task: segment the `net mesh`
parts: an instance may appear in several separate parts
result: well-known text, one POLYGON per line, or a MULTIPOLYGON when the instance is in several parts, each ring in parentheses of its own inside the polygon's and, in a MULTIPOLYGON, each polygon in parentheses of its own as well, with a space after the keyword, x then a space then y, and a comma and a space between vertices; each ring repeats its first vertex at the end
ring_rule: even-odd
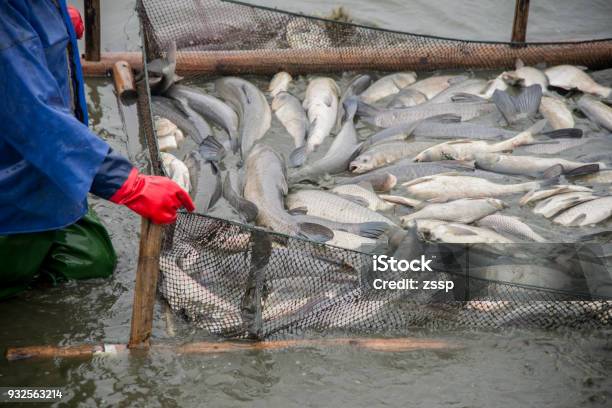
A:
MULTIPOLYGON (((538 254, 565 251, 570 266, 554 278, 572 280, 573 291, 561 291, 546 285, 511 283, 503 279, 505 275, 490 275, 480 255, 496 249, 462 245, 425 247, 422 254, 433 261, 432 272, 374 271, 372 255, 267 232, 257 228, 203 215, 180 213, 176 224, 166 231, 160 262, 160 291, 172 310, 206 332, 222 336, 260 339, 313 332, 324 333, 337 330, 362 333, 373 332, 405 331, 415 327, 427 328, 532 326, 543 327, 597 327, 611 325, 612 300, 598 294, 597 286, 611 288, 604 246, 594 248, 527 247, 497 248, 498 253, 522 253, 508 262, 510 268, 529 271, 538 254), (374 280, 399 282, 408 278, 419 282, 417 288, 408 290, 374 290, 374 280), (437 282, 439 286, 424 288, 424 282, 437 282)), ((177 45, 179 70, 182 75, 239 73, 320 72, 372 69, 381 70, 459 68, 495 68, 512 65, 517 57, 528 63, 571 63, 593 67, 608 66, 612 63, 612 39, 574 43, 534 43, 520 45, 507 43, 466 41, 396 32, 302 16, 236 2, 213 0, 142 0, 138 6, 145 36, 147 61, 159 57, 172 41, 177 45)), ((413 260, 397 249, 393 254, 399 260, 413 260)))
POLYGON ((292 73, 342 71, 365 69, 390 70, 410 69, 423 70, 466 68, 496 68, 514 66, 515 59, 520 58, 527 64, 547 63, 554 64, 562 63, 584 65, 592 68, 609 66, 612 61, 612 39, 575 42, 518 44, 484 41, 470 41, 393 31, 311 17, 233 1, 209 0, 178 0, 170 3, 160 0, 144 0, 141 5, 141 16, 149 42, 147 57, 159 57, 171 42, 175 42, 179 51, 179 67, 182 73, 275 73, 282 69, 292 73))

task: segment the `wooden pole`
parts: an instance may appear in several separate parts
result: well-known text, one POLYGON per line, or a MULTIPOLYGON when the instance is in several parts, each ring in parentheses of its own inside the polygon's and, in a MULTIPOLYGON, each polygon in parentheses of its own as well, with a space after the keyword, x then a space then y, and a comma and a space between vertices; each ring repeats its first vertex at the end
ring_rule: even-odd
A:
POLYGON ((113 65, 112 72, 113 79, 116 92, 119 98, 135 98, 137 95, 133 72, 129 63, 124 60, 119 60, 113 65))
POLYGON ((516 0, 515 6, 515 10, 512 33, 511 41, 517 43, 524 43, 526 39, 526 35, 530 0, 516 0))
MULTIPOLYGON (((272 75, 282 70, 297 74, 369 70, 390 71, 406 69, 417 70, 454 69, 499 69, 513 66, 518 57, 528 65, 543 63, 551 65, 567 64, 587 66, 592 69, 610 67, 612 63, 612 40, 586 42, 533 45, 526 47, 514 47, 509 44, 465 43, 459 47, 455 44, 441 44, 433 51, 426 48, 421 48, 412 50, 407 48, 359 48, 343 47, 324 49, 284 49, 260 51, 179 51, 177 58, 177 74, 182 75, 229 75, 252 74, 272 75)), ((140 70, 142 66, 141 54, 137 52, 109 53, 102 53, 100 62, 83 61, 83 70, 87 76, 106 76, 116 61, 120 59, 128 61, 134 69, 140 70)))
POLYGON ((85 20, 85 59, 89 61, 100 61, 101 57, 100 9, 100 0, 84 0, 85 20))
MULTIPOLYGON (((151 346, 153 350, 171 352, 181 354, 209 354, 256 350, 279 350, 293 348, 347 347, 371 351, 386 352, 407 352, 421 350, 453 350, 461 348, 460 345, 441 340, 418 338, 331 338, 327 339, 305 339, 251 342, 247 341, 197 342, 179 345, 173 344, 155 344, 151 346)), ((28 359, 75 358, 84 358, 99 354, 115 354, 124 352, 128 347, 123 344, 52 346, 11 347, 7 349, 5 356, 8 361, 14 361, 28 359)))

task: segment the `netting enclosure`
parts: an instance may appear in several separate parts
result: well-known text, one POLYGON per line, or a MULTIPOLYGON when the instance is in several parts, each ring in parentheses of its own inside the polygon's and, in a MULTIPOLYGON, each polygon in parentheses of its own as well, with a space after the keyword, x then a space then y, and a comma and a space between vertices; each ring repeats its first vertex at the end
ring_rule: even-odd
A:
MULTIPOLYGON (((612 301, 593 288, 608 285, 607 243, 590 247, 582 245, 554 246, 547 244, 497 247, 492 252, 513 254, 508 261, 509 269, 531 264, 536 257, 553 258, 568 254, 562 278, 571 282, 572 292, 532 283, 511 283, 483 271, 488 261, 483 253, 491 253, 491 248, 474 245, 418 245, 408 240, 388 254, 410 262, 417 254, 432 260, 432 271, 411 272, 410 277, 419 282, 444 282, 441 287, 409 290, 373 290, 373 280, 398 281, 406 277, 402 272, 374 271, 372 255, 273 233, 257 228, 203 215, 181 213, 175 225, 166 231, 160 263, 160 292, 173 311, 207 332, 222 336, 260 339, 313 332, 324 333, 331 331, 368 332, 406 331, 413 327, 502 327, 512 325, 546 327, 598 327, 612 323, 612 301)), ((466 41, 396 32, 302 16, 232 1, 208 0, 184 0, 171 3, 157 0, 142 0, 139 8, 145 36, 146 59, 150 61, 163 55, 169 44, 176 43, 179 73, 192 78, 202 74, 272 74, 284 69, 292 73, 313 73, 364 69, 386 71, 406 69, 425 70, 464 68, 499 68, 513 65, 517 57, 526 63, 575 64, 606 68, 612 64, 612 39, 574 43, 546 43, 524 44, 466 41)))

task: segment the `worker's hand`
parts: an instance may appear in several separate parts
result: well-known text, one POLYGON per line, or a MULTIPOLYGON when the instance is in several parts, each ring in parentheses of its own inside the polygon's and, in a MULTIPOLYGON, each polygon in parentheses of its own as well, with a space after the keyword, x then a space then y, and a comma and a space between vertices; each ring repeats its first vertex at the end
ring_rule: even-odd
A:
POLYGON ((115 203, 122 204, 144 217, 151 219, 154 223, 161 224, 166 224, 174 222, 177 217, 177 210, 182 207, 190 211, 194 211, 195 207, 188 193, 171 180, 165 177, 142 175, 134 168, 125 182, 109 200, 115 203))
POLYGON ((80 12, 74 6, 68 5, 68 11, 77 39, 81 39, 83 35, 84 30, 84 26, 82 18, 80 12))

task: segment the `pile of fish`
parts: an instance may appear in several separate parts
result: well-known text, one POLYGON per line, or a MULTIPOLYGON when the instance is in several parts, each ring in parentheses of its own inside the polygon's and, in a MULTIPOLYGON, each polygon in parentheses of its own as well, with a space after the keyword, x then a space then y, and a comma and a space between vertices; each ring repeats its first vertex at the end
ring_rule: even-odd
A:
POLYGON ((423 242, 474 244, 512 244, 530 242, 571 242, 605 228, 612 213, 612 148, 612 89, 607 84, 598 83, 580 66, 532 67, 517 61, 516 68, 487 79, 471 74, 418 75, 410 71, 377 76, 363 74, 338 78, 319 76, 294 78, 287 72, 278 72, 267 85, 260 80, 225 76, 207 84, 176 84, 172 49, 165 60, 153 65, 152 109, 155 116, 175 124, 186 141, 168 144, 164 158, 168 173, 190 191, 198 212, 214 214, 263 227, 272 231, 363 252, 384 251, 396 246, 406 228, 415 229, 423 242))

